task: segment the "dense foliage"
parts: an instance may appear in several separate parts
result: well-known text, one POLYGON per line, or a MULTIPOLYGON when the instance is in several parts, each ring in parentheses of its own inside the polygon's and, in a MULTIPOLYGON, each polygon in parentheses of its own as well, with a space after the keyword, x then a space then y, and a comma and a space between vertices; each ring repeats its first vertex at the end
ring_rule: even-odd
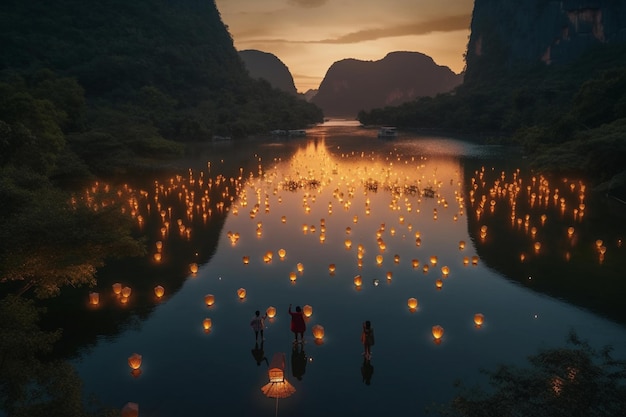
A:
POLYGON ((598 182, 611 181, 614 190, 626 188, 624 181, 617 181, 624 173, 623 163, 618 162, 625 160, 623 125, 626 115, 626 45, 605 45, 590 51, 573 64, 549 67, 520 68, 515 71, 488 72, 465 83, 452 92, 432 98, 422 98, 400 106, 361 112, 358 117, 363 124, 389 124, 407 128, 432 129, 443 129, 473 136, 482 140, 493 140, 524 145, 528 151, 537 157, 535 167, 540 171, 583 172, 598 182), (555 161, 553 153, 559 156, 555 161))

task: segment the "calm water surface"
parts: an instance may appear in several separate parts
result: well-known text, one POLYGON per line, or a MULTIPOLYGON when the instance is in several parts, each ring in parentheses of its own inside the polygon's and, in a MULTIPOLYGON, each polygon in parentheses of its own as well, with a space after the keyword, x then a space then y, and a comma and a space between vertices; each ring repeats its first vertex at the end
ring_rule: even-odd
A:
POLYGON ((272 416, 316 416, 425 414, 423 410, 434 402, 447 403, 454 395, 453 381, 485 382, 479 371, 503 363, 520 365, 540 348, 563 346, 570 329, 597 347, 613 344, 616 357, 626 357, 626 329, 623 323, 590 307, 581 308, 533 287, 532 281, 546 280, 539 263, 582 262, 592 271, 604 269, 610 287, 612 259, 624 256, 617 234, 604 237, 589 231, 592 206, 580 182, 543 183, 521 167, 519 157, 500 148, 479 146, 448 138, 401 136, 393 141, 378 141, 375 131, 332 123, 309 130, 306 138, 227 144, 197 150, 178 172, 168 177, 128 180, 126 186, 110 186, 149 237, 147 258, 102 271, 99 305, 86 310, 82 322, 105 320, 120 310, 126 315, 117 331, 103 333, 82 349, 74 362, 85 383, 85 392, 116 408, 130 402, 138 403, 141 416, 272 416), (270 360, 276 352, 286 353, 285 377, 297 390, 290 397, 278 400, 266 397, 260 388, 268 383, 267 363, 256 364, 254 334, 249 325, 253 312, 275 306, 277 317, 267 320, 262 354, 270 360), (303 351, 294 355, 287 311, 288 304, 312 306, 303 351), (377 340, 369 368, 364 368, 360 332, 363 320, 371 320, 377 340), (135 352, 142 355, 141 375, 132 376, 126 359, 135 352), (111 281, 134 288, 126 303, 112 292, 111 281), (316 343, 310 329, 319 324, 326 330, 322 343, 316 343), (437 324, 446 330, 440 344, 435 344, 431 330, 437 324), (158 284, 164 286, 164 298, 158 301, 151 289, 158 284), (602 237, 606 253, 602 261, 594 241, 602 237), (410 312, 406 300, 416 297, 419 308, 410 312), (475 327, 474 314, 484 314, 484 326, 475 327), (205 317, 213 322, 209 334, 202 329, 205 317), (215 304, 207 308, 205 294, 215 295, 215 304), (582 200, 584 217, 573 214, 582 200), (236 290, 245 287, 246 297, 241 301, 236 290), (197 273, 188 272, 192 262, 199 264, 197 273), (371 372, 369 384, 364 381, 363 370, 371 372), (357 274, 363 279, 361 287, 354 285, 357 274), (567 227, 574 227, 574 235, 568 238, 567 227), (521 283, 518 273, 530 282, 521 283), (535 252, 534 242, 543 243, 535 252))

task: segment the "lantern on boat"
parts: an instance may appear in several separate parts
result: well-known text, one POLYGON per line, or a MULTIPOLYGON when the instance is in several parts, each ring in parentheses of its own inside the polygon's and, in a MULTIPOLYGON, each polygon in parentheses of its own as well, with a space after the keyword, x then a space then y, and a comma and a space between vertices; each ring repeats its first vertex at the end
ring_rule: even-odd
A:
POLYGON ((206 294, 204 297, 205 304, 209 307, 213 305, 215 300, 215 296, 212 294, 206 294))
POLYGON ((275 317, 276 313, 276 308, 273 306, 269 306, 266 311, 267 317, 271 319, 275 317))
POLYGON ((240 300, 241 300, 245 299, 246 295, 246 290, 244 288, 240 288, 237 290, 237 294, 240 300))
POLYGON ((164 287, 159 285, 155 287, 154 290, 156 297, 159 298, 163 297, 164 293, 164 287))
POLYGON ((89 301, 91 305, 98 305, 99 303, 99 293, 95 292, 90 292, 89 295, 89 301))
POLYGON ((438 344, 440 343, 444 333, 444 329, 441 325, 436 325, 432 327, 432 333, 435 343, 438 344))
POLYGON ((308 305, 305 305, 302 309, 304 316, 308 318, 311 317, 313 310, 312 306, 308 305))
POLYGON ((474 316, 474 322, 476 327, 481 327, 484 322, 484 315, 480 313, 476 313, 474 316))

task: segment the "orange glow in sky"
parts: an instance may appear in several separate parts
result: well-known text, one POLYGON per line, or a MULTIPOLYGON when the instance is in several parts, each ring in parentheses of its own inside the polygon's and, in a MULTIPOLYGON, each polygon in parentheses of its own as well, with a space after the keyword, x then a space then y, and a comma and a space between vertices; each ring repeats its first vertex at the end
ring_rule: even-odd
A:
POLYGON ((224 22, 233 38, 236 50, 255 49, 274 54, 289 68, 299 93, 318 88, 327 70, 334 62, 347 58, 366 60, 380 60, 391 51, 415 51, 431 56, 437 64, 447 66, 457 74, 463 70, 473 6, 473 0, 294 0, 216 0, 216 4, 224 22))

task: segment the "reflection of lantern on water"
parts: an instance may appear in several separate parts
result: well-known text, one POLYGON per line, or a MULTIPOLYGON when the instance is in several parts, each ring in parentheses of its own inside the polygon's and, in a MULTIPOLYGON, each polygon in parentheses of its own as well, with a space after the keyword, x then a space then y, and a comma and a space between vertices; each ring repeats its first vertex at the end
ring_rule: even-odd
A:
POLYGON ((312 306, 308 305, 305 305, 302 309, 304 316, 308 318, 311 317, 313 310, 312 306))
POLYGON ((243 256, 242 259, 243 264, 247 265, 248 263, 249 265, 249 256, 243 256))
POLYGON ((91 305, 98 305, 99 303, 99 293, 95 292, 90 292, 89 295, 89 301, 91 305))
POLYGON ((324 337, 324 327, 318 324, 317 324, 312 327, 312 332, 314 337, 317 344, 321 343, 324 337))
POLYGON ((163 287, 159 285, 155 287, 154 290, 156 297, 159 298, 163 297, 164 293, 164 287, 163 287))
POLYGON ((336 265, 333 263, 331 264, 329 264, 329 271, 330 273, 334 273, 336 269, 336 265))
POLYGON ((203 321, 203 326, 204 330, 206 333, 210 332, 210 331, 212 327, 212 322, 211 318, 205 318, 203 321))
POLYGON ((434 256, 434 255, 430 257, 430 262, 433 266, 437 266, 436 265, 438 261, 438 260, 437 256, 434 256))
POLYGON ((448 276, 450 271, 448 266, 443 266, 441 269, 443 276, 446 277, 448 276))
POLYGON ((196 263, 191 263, 189 266, 190 272, 195 275, 198 271, 198 264, 196 263))
POLYGON ((244 288, 240 288, 237 290, 237 294, 240 300, 243 300, 246 296, 246 290, 244 288))
POLYGON ((393 275, 392 271, 387 271, 386 276, 387 280, 391 280, 393 276, 393 275))
POLYGON ((417 259, 412 259, 412 267, 415 268, 419 267, 419 260, 417 259))
POLYGON ((123 287, 121 293, 124 298, 128 298, 131 294, 132 290, 130 287, 123 287))
POLYGON ((205 304, 210 307, 211 306, 214 304, 215 300, 215 296, 212 294, 206 294, 204 298, 205 304))
POLYGON ((480 313, 476 313, 474 316, 474 322, 476 327, 480 327, 483 325, 484 321, 484 315, 480 313))
POLYGON ((273 306, 269 306, 266 311, 267 317, 271 319, 275 317, 276 313, 276 308, 273 306))
POLYGON ((439 279, 438 278, 435 282, 436 287, 438 290, 442 288, 443 286, 443 280, 439 279))
POLYGON ((465 249, 465 241, 461 240, 459 243, 459 250, 461 250, 465 249))
POLYGON ((383 256, 381 255, 377 255, 376 258, 376 262, 378 266, 382 265, 383 261, 383 256))
POLYGON ((120 283, 114 283, 112 286, 112 287, 114 294, 119 295, 121 294, 122 288, 122 284, 120 283))
POLYGON ((289 278, 291 282, 295 282, 297 280, 297 276, 295 272, 292 271, 291 273, 290 271, 289 278))
POLYGON ((278 254, 280 259, 283 260, 285 258, 286 254, 286 250, 282 248, 278 250, 278 254))
POLYGON ((441 325, 436 325, 432 327, 432 334, 434 338, 435 343, 439 344, 440 343, 444 333, 444 329, 441 325))
POLYGON ((128 359, 128 364, 131 369, 131 374, 136 377, 137 375, 138 377, 141 372, 140 367, 141 367, 142 361, 142 355, 135 353, 133 353, 128 359))
POLYGON ((356 275, 353 280, 355 286, 357 287, 361 287, 362 283, 362 279, 361 275, 356 275))
POLYGON ((302 273, 304 268, 302 263, 297 263, 296 268, 297 266, 297 271, 301 273, 302 273))
POLYGON ((418 300, 415 298, 409 298, 407 302, 409 309, 414 310, 417 308, 418 304, 418 300))

